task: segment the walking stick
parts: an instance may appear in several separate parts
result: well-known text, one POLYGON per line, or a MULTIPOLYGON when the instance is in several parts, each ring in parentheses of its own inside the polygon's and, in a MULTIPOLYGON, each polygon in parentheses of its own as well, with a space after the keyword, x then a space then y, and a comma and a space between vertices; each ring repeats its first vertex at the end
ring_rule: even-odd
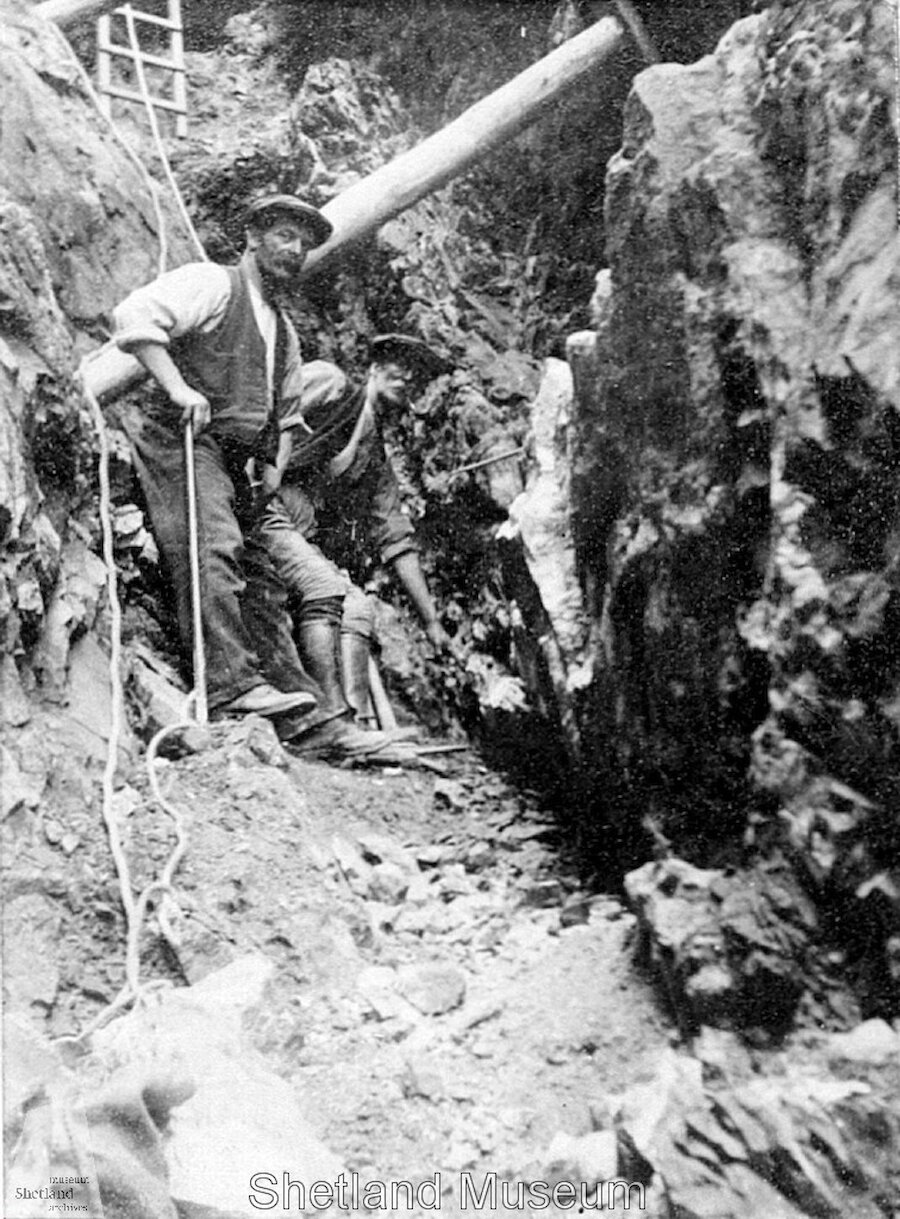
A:
POLYGON ((185 456, 191 596, 193 650, 194 704, 194 716, 199 724, 205 725, 208 721, 206 674, 202 619, 202 608, 200 584, 197 502, 194 455, 193 423, 189 419, 185 426, 185 456))
POLYGON ((368 672, 370 699, 380 730, 396 729, 397 721, 385 689, 378 666, 373 656, 369 655, 368 672))

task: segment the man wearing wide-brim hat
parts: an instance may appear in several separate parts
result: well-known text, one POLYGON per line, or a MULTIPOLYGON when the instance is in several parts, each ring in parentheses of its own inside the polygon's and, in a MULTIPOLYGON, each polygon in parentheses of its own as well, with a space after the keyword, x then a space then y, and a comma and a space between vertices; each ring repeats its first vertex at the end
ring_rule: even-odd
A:
POLYGON ((421 566, 414 527, 403 505, 396 476, 386 451, 381 428, 386 412, 404 408, 419 389, 451 366, 419 339, 399 334, 385 334, 372 339, 367 380, 355 386, 335 364, 318 359, 303 366, 299 397, 281 419, 282 438, 276 467, 282 482, 280 494, 268 505, 260 528, 279 575, 290 591, 290 607, 300 654, 335 709, 350 704, 363 723, 369 698, 368 675, 374 624, 372 601, 354 584, 335 558, 345 560, 348 528, 353 552, 367 541, 406 592, 434 649, 443 650, 449 645, 421 566))
POLYGON ((256 506, 247 471, 274 458, 283 406, 299 393, 302 364, 297 336, 280 303, 283 293, 296 287, 308 250, 327 241, 332 225, 320 211, 292 195, 268 195, 250 204, 244 215, 246 247, 239 264, 228 267, 204 261, 179 267, 134 292, 114 310, 115 342, 142 362, 156 382, 156 391, 139 415, 126 420, 153 530, 173 583, 180 631, 187 653, 191 645, 191 604, 183 429, 190 422, 194 435, 202 615, 210 712, 274 716, 280 736, 314 722, 323 694, 300 664, 284 609, 285 595, 263 548, 253 542, 256 506))

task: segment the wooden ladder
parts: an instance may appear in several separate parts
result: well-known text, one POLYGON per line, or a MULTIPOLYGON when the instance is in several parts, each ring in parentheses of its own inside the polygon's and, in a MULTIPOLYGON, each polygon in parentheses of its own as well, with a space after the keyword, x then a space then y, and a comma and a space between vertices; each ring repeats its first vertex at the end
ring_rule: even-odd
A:
POLYGON ((176 136, 187 135, 186 70, 185 66, 181 0, 160 0, 165 13, 142 11, 126 5, 100 17, 97 24, 98 49, 97 84, 103 109, 111 118, 113 98, 133 104, 144 105, 144 98, 139 88, 137 65, 138 58, 147 77, 151 103, 155 109, 174 116, 176 136), (151 26, 165 39, 165 47, 155 46, 153 52, 132 46, 128 33, 127 16, 129 9, 135 25, 151 26), (128 61, 133 71, 125 76, 114 71, 114 61, 118 59, 128 61), (113 22, 118 30, 125 29, 124 40, 113 42, 113 22), (158 92, 166 77, 170 78, 171 89, 168 96, 158 92), (160 83, 160 71, 166 75, 160 83))

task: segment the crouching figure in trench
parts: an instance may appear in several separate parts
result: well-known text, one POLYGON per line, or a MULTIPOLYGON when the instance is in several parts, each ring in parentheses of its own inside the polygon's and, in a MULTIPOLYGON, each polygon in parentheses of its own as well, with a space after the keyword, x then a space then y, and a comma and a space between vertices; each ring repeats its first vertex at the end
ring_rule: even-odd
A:
MULTIPOLYGON (((369 664, 374 632, 374 604, 335 559, 352 561, 363 533, 407 595, 435 652, 447 650, 450 641, 442 626, 420 562, 414 528, 402 503, 397 478, 385 449, 381 426, 385 413, 403 408, 431 379, 448 369, 446 362, 423 343, 403 335, 384 335, 372 340, 366 384, 354 386, 337 366, 322 359, 305 364, 301 372, 301 392, 280 420, 281 436, 274 479, 282 484, 263 512, 260 531, 280 578, 288 588, 297 644, 303 662, 325 693, 328 706, 336 711, 349 703, 360 724, 365 725, 369 702, 369 664)), ((395 739, 407 734, 407 729, 392 729, 387 734, 395 739)))
MULTIPOLYGON (((245 213, 246 249, 237 266, 194 263, 177 268, 132 293, 114 310, 115 342, 145 365, 156 384, 143 410, 124 417, 153 530, 174 588, 179 629, 186 652, 192 647, 191 577, 183 428, 193 425, 197 501, 201 616, 210 710, 213 715, 255 713, 272 717, 282 739, 326 733, 328 697, 302 665, 293 642, 284 589, 256 532, 261 502, 253 478, 277 455, 279 420, 300 391, 303 366, 297 336, 283 308, 284 294, 295 288, 308 250, 326 241, 333 227, 321 212, 291 195, 274 195, 255 202, 245 213)), ((366 736, 366 749, 375 750, 386 740, 360 732, 347 715, 341 730, 328 729, 329 746, 351 752, 366 736)))

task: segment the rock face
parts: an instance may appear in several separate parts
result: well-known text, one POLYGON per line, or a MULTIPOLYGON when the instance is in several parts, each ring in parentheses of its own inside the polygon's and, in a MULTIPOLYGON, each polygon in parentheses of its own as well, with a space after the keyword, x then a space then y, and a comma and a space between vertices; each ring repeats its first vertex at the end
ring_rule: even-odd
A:
POLYGON ((577 591, 599 637, 589 688, 571 707, 591 790, 603 790, 602 822, 627 832, 647 810, 658 843, 709 864, 719 847, 782 845, 799 864, 801 877, 837 910, 852 906, 856 944, 868 947, 880 985, 868 1000, 877 1007, 900 978, 898 888, 889 863, 896 855, 898 684, 898 409, 900 405, 900 265, 896 221, 896 142, 891 123, 894 76, 890 6, 830 2, 775 5, 734 25, 713 54, 690 66, 662 64, 640 74, 627 105, 623 146, 608 168, 606 214, 609 269, 599 274, 594 300, 595 329, 569 340, 576 398, 567 443, 572 456, 570 520, 578 560, 577 591))
MULTIPOLYGON (((579 582, 579 565, 570 510, 571 482, 569 442, 573 388, 571 369, 563 360, 547 359, 538 396, 532 408, 531 451, 531 472, 526 489, 510 504, 508 524, 501 527, 500 538, 519 544, 530 579, 539 593, 541 616, 536 618, 534 605, 529 620, 531 652, 542 654, 549 673, 553 697, 559 710, 572 765, 578 769, 583 763, 580 720, 577 711, 579 693, 588 686, 593 675, 591 626, 579 582)), ((537 656, 532 657, 531 671, 536 669, 537 656)), ((525 640, 519 651, 528 654, 525 640)))
POLYGON ((897 1139, 894 1114, 875 1118, 868 1096, 869 1086, 861 1079, 823 1080, 806 1065, 787 1058, 777 1080, 754 1077, 749 1059, 740 1063, 741 1045, 720 1040, 707 1028, 693 1058, 668 1051, 659 1059, 652 1082, 633 1088, 623 1099, 617 1120, 621 1171, 627 1180, 638 1181, 651 1165, 645 1207, 651 1215, 727 1219, 766 1214, 791 1219, 812 1215, 852 1214, 863 1219, 875 1219, 881 1211, 880 1199, 894 1192, 890 1156, 883 1153, 897 1139))
MULTIPOLYGON (((524 696, 565 743, 587 839, 646 847, 642 824, 662 854, 675 850, 708 871, 749 866, 739 847, 786 852, 831 916, 851 910, 848 950, 880 980, 870 1005, 884 1007, 900 972, 899 880, 893 873, 900 662, 895 644, 898 509, 895 407, 900 404, 891 14, 886 3, 859 9, 847 0, 805 0, 738 21, 715 52, 689 67, 665 63, 639 75, 626 108, 623 148, 609 167, 605 229, 609 267, 597 276, 592 327, 569 338, 569 367, 550 359, 541 388, 532 351, 550 351, 561 314, 548 324, 556 264, 573 251, 503 243, 468 185, 440 193, 396 220, 329 285, 310 289, 309 315, 297 321, 319 353, 361 371, 367 338, 379 330, 410 329, 453 355, 458 370, 428 390, 395 435, 401 475, 430 557, 446 621, 471 663, 462 676, 498 721, 512 715, 519 758, 532 752, 521 727, 524 696), (536 398, 525 495, 515 452, 524 440, 527 404, 536 398), (501 555, 490 545, 509 509, 501 555)), ((31 688, 60 703, 72 694, 72 642, 104 623, 94 508, 95 436, 70 375, 81 352, 101 337, 111 304, 157 269, 162 212, 170 264, 193 256, 172 209, 98 115, 83 75, 64 42, 20 0, 0 0, 0 492, 3 716, 8 727, 29 727, 31 688)), ((324 59, 296 92, 249 51, 210 58, 198 88, 229 87, 236 140, 224 140, 219 112, 198 110, 199 137, 180 155, 212 254, 225 255, 232 205, 255 189, 302 189, 321 202, 415 137, 409 114, 369 66, 324 59)), ((16 745, 9 753, 14 815, 41 791, 16 745)), ((119 520, 118 543, 139 553, 141 528, 119 520)), ((82 655, 76 667, 87 682, 96 658, 82 655)))
MULTIPOLYGON (((106 317, 113 304, 157 269, 159 219, 163 218, 170 266, 187 260, 191 250, 170 202, 161 197, 156 205, 145 173, 98 114, 86 76, 55 26, 35 18, 27 4, 4 0, 0 7, 0 348, 0 522, 3 555, 0 565, 0 613, 4 654, 19 657, 32 652, 39 658, 37 678, 51 697, 63 698, 69 640, 94 623, 99 593, 95 560, 69 519, 89 509, 93 494, 94 426, 71 380, 79 355, 105 336, 106 317)), ((15 687, 19 676, 8 671, 5 685, 15 687)))

